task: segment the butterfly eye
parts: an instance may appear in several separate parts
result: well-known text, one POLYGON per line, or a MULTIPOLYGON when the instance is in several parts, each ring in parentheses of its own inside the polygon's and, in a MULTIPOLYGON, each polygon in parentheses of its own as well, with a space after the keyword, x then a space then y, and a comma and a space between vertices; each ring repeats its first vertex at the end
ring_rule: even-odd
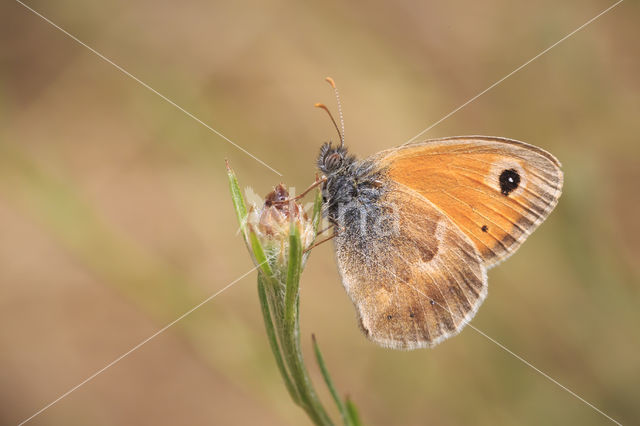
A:
POLYGON ((326 157, 324 161, 324 165, 327 170, 334 170, 340 167, 340 166, 342 162, 342 157, 339 153, 335 152, 326 157))

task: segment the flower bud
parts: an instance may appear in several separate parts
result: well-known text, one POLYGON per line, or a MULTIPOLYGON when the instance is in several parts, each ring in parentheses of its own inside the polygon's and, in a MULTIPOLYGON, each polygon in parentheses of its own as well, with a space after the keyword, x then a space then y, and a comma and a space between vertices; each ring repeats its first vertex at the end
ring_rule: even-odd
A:
POLYGON ((255 233, 267 253, 268 257, 281 264, 286 263, 289 247, 290 228, 292 224, 297 227, 303 250, 311 245, 315 236, 313 224, 301 205, 294 201, 287 201, 290 195, 284 185, 278 184, 265 198, 264 203, 261 207, 253 206, 249 210, 247 221, 249 231, 255 233))

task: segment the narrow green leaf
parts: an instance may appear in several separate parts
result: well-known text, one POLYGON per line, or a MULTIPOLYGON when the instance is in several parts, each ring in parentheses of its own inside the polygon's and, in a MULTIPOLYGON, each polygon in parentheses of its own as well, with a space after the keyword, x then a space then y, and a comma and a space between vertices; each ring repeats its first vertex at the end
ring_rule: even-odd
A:
POLYGON ((242 233, 246 244, 253 255, 256 265, 260 265, 261 271, 269 277, 273 275, 271 268, 268 262, 263 248, 254 232, 247 228, 247 209, 235 174, 227 162, 227 171, 232 199, 240 227, 242 233))
POLYGON ((249 237, 251 246, 251 250, 253 254, 256 264, 260 265, 262 272, 268 277, 272 277, 273 273, 270 265, 268 261, 263 248, 258 238, 254 232, 249 231, 249 237))
POLYGON ((246 206, 235 174, 229 166, 227 161, 227 172, 229 180, 230 189, 233 202, 240 228, 247 242, 247 233, 246 229, 247 211, 246 206))
POLYGON ((347 410, 349 414, 350 419, 353 426, 361 426, 362 424, 361 420, 360 420, 357 408, 354 403, 353 403, 349 397, 347 397, 345 402, 347 410))
MULTIPOLYGON (((323 204, 321 191, 316 191, 316 196, 314 202, 312 214, 312 224, 314 235, 314 240, 309 244, 312 246, 316 238, 320 224, 322 220, 322 206, 323 204)), ((305 251, 310 247, 303 247, 302 264, 302 269, 303 269, 312 251, 312 250, 305 251)))
POLYGON ((336 390, 332 380, 326 367, 323 356, 319 348, 315 335, 312 335, 313 346, 317 362, 319 366, 325 382, 334 400, 341 415, 343 422, 346 426, 353 426, 351 419, 347 410, 344 404, 338 394, 336 390))
POLYGON ((296 303, 298 297, 302 255, 300 235, 297 226, 292 221, 291 225, 289 239, 289 249, 288 268, 286 281, 285 304, 285 328, 289 330, 294 330, 297 314, 296 303))
POLYGON ((271 348, 279 371, 285 383, 286 388, 294 402, 298 403, 300 401, 298 393, 294 387, 293 384, 284 364, 279 345, 276 335, 270 310, 264 286, 265 286, 265 278, 259 273, 258 280, 258 291, 266 330, 271 348))
POLYGON ((317 190, 314 204, 312 220, 314 234, 317 234, 319 225, 321 221, 322 217, 322 204, 323 206, 322 192, 317 190))

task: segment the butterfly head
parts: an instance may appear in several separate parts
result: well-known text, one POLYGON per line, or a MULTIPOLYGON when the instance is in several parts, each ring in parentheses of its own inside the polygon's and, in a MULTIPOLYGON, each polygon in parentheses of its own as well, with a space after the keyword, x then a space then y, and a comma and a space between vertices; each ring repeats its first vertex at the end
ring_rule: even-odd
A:
POLYGON ((326 175, 334 174, 343 168, 350 162, 347 153, 347 149, 341 145, 334 147, 330 141, 322 145, 317 161, 318 168, 326 175))
POLYGON ((330 142, 324 143, 321 148, 320 154, 317 161, 318 168, 327 176, 334 174, 343 169, 355 160, 352 158, 347 158, 347 150, 344 146, 344 124, 339 95, 334 80, 328 76, 325 80, 329 83, 334 90, 338 107, 341 129, 338 125, 330 111, 323 103, 316 103, 315 107, 322 109, 327 113, 337 132, 340 140, 340 144, 334 148, 330 142))

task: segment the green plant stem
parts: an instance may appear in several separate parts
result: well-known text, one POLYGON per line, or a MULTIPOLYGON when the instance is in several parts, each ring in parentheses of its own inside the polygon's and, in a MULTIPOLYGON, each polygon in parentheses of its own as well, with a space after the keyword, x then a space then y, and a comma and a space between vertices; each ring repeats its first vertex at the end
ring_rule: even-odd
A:
MULTIPOLYGON (((247 209, 236 178, 232 170, 227 166, 232 199, 245 241, 255 263, 260 266, 258 277, 258 291, 263 318, 269 343, 286 388, 293 401, 304 410, 315 425, 322 426, 334 425, 316 394, 304 362, 300 341, 299 294, 301 272, 310 253, 303 250, 299 226, 308 218, 292 217, 288 234, 284 232, 271 239, 259 238, 255 230, 258 223, 247 223, 247 209), (286 240, 286 254, 282 249, 286 240)), ((314 338, 314 346, 317 360, 326 383, 338 407, 345 426, 360 426, 355 405, 348 399, 344 402, 340 401, 317 344, 314 338)), ((311 225, 315 236, 321 217, 322 197, 319 191, 315 200, 311 225)))
POLYGON ((296 388, 294 387, 288 372, 285 366, 279 346, 273 323, 271 312, 265 290, 266 281, 268 280, 261 272, 258 277, 258 291, 266 330, 270 345, 275 358, 278 369, 285 383, 286 388, 294 402, 299 403, 300 398, 296 388))
POLYGON ((300 394, 302 407, 318 425, 332 425, 331 421, 318 399, 305 366, 299 342, 299 325, 298 316, 299 285, 302 256, 302 250, 300 244, 300 237, 297 229, 292 223, 289 240, 289 261, 287 274, 285 298, 285 312, 283 326, 283 334, 282 338, 292 375, 300 394))

